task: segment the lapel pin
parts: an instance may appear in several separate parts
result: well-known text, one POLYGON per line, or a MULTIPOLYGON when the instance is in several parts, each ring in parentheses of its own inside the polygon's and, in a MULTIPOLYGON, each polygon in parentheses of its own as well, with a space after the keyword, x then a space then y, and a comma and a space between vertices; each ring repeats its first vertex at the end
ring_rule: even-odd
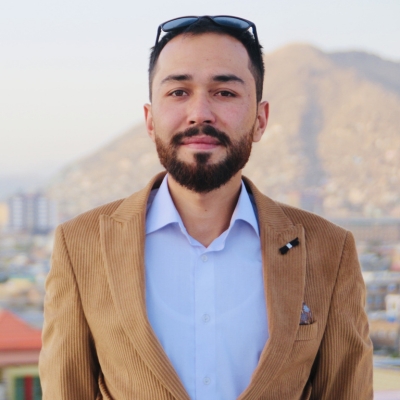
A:
POLYGON ((280 253, 283 255, 287 253, 292 247, 295 247, 299 245, 299 240, 300 239, 296 238, 295 239, 289 242, 284 246, 279 249, 280 253))

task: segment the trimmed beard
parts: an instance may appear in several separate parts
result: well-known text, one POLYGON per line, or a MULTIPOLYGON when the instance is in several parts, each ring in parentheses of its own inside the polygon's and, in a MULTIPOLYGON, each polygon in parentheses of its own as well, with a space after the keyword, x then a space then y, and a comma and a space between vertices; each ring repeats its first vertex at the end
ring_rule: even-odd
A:
POLYGON ((227 134, 217 129, 210 125, 204 125, 189 128, 183 132, 175 134, 172 138, 169 144, 165 144, 156 134, 155 139, 157 152, 161 163, 170 175, 182 186, 197 193, 207 193, 219 188, 225 184, 240 170, 245 166, 250 156, 252 145, 254 129, 254 125, 242 138, 237 141, 232 141, 227 134), (227 151, 226 157, 222 161, 212 164, 208 163, 212 153, 200 151, 194 154, 194 163, 187 163, 179 160, 177 154, 179 148, 184 138, 192 137, 200 134, 207 135, 217 139, 220 145, 226 147, 227 151))

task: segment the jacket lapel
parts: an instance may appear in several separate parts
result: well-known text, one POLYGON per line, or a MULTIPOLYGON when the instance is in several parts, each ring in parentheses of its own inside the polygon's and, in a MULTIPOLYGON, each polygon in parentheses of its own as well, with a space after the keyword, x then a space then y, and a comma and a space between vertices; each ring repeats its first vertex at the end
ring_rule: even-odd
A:
POLYGON ((176 399, 189 399, 187 394, 179 378, 152 329, 147 317, 145 298, 145 279, 144 256, 146 204, 151 189, 159 184, 163 177, 162 173, 152 180, 146 188, 124 200, 116 211, 110 216, 104 215, 100 216, 100 229, 101 243, 107 276, 114 303, 125 331, 142 359, 162 383, 176 399))
POLYGON ((269 338, 260 358, 258 366, 254 372, 249 387, 240 395, 239 400, 259 399, 267 388, 269 383, 276 377, 289 355, 295 340, 300 320, 301 309, 304 296, 306 253, 304 229, 301 225, 294 225, 275 202, 260 193, 251 182, 245 179, 246 184, 253 194, 256 202, 259 218, 261 242, 262 246, 264 286, 268 313, 269 338), (299 239, 299 245, 290 249, 286 254, 282 255, 279 250, 283 246, 295 238, 299 239))

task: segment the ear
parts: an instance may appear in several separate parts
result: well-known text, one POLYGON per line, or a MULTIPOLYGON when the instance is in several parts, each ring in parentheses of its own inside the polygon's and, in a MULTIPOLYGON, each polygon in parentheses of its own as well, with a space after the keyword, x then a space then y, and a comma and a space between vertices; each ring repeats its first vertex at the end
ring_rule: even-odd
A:
POLYGON ((151 104, 145 104, 144 107, 144 111, 145 121, 146 127, 148 134, 154 143, 155 139, 154 122, 153 120, 152 113, 152 108, 151 104))
POLYGON ((256 125, 253 137, 253 142, 257 142, 261 140, 262 136, 266 129, 269 115, 269 103, 266 101, 262 102, 260 102, 258 106, 258 111, 256 125))

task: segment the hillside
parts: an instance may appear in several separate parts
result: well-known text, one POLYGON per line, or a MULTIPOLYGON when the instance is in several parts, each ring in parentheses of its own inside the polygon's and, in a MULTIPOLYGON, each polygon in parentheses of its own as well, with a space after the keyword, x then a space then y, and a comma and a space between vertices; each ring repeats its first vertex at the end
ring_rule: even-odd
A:
MULTIPOLYGON (((269 125, 262 141, 253 147, 253 153, 245 172, 265 193, 276 199, 332 217, 361 216, 400 216, 400 64, 384 60, 371 54, 356 52, 326 53, 306 44, 292 44, 265 56, 266 74, 263 97, 270 102, 271 111, 269 125)), ((161 170, 153 144, 147 135, 143 124, 132 129, 92 155, 69 166, 52 181, 48 191, 60 201, 60 209, 66 218, 108 201, 126 196, 142 187, 152 175, 161 170)))

